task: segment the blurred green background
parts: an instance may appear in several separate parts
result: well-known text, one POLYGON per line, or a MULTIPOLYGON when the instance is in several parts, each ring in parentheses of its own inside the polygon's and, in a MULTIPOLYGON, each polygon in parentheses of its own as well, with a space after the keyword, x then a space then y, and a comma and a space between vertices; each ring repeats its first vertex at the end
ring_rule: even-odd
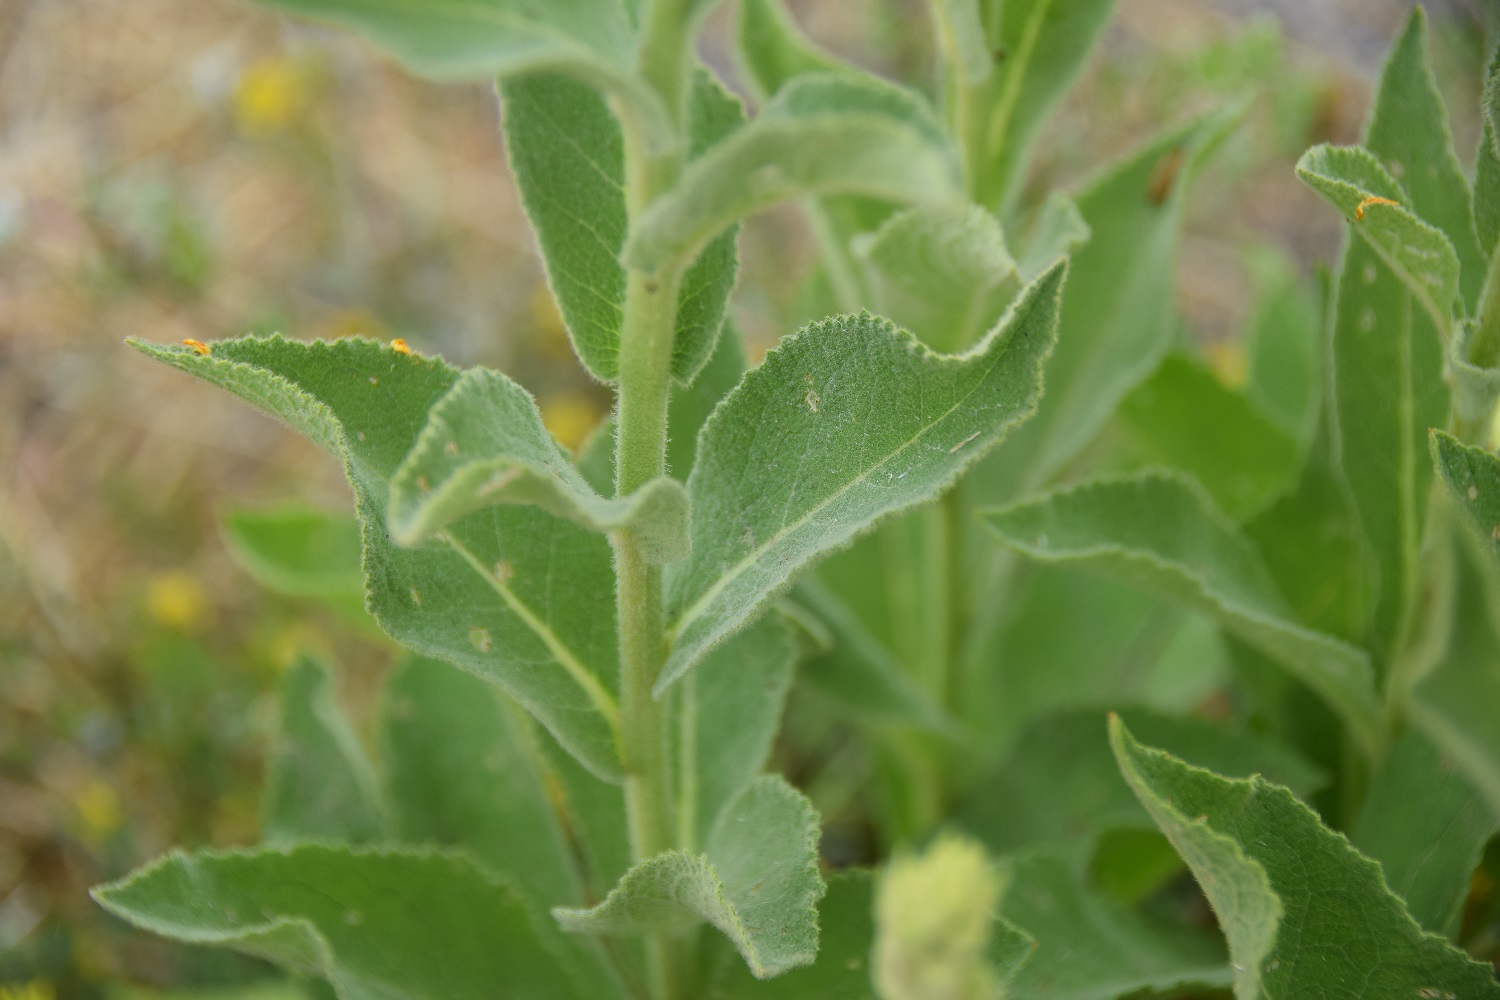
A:
MULTIPOLYGON (((270 595, 234 561, 220 525, 227 512, 290 501, 343 510, 349 498, 338 468, 310 446, 223 395, 139 358, 120 343, 128 334, 163 342, 277 330, 302 338, 365 334, 509 372, 536 394, 558 439, 576 446, 608 408, 608 395, 573 363, 510 182, 489 88, 417 83, 346 36, 287 21, 235 0, 0 0, 0 1000, 159 996, 151 990, 225 988, 267 975, 252 961, 179 947, 129 931, 94 907, 85 890, 172 847, 246 844, 256 838, 259 780, 274 678, 297 649, 321 650, 343 666, 343 694, 356 718, 366 716, 391 654, 358 615, 270 595)), ((1177 283, 1184 331, 1205 345, 1220 377, 1231 383, 1244 374, 1237 338, 1267 274, 1297 273, 1307 281, 1338 252, 1339 221, 1293 178, 1292 163, 1308 144, 1354 140, 1383 49, 1410 4, 1393 0, 1123 0, 1102 52, 1043 138, 1032 190, 1071 185, 1158 128, 1248 91, 1260 94, 1253 114, 1197 191, 1177 283)), ((815 251, 797 211, 787 208, 748 224, 734 312, 755 353, 809 317, 804 279, 815 251)), ((810 34, 851 60, 931 89, 926 12, 917 0, 790 4, 810 34)), ((1462 151, 1475 145, 1485 0, 1432 3, 1438 66, 1462 151)), ((732 80, 729 3, 710 22, 703 56, 732 80)))

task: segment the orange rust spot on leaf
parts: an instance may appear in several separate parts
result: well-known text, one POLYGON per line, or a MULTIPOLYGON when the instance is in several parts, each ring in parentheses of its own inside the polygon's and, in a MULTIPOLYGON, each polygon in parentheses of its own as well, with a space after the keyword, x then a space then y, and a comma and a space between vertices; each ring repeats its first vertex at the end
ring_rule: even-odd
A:
POLYGON ((1173 186, 1185 162, 1185 153, 1182 147, 1175 147, 1163 155, 1153 169, 1148 186, 1148 198, 1152 205, 1162 205, 1170 194, 1173 186))
POLYGON ((390 347, 399 354, 408 355, 412 353, 410 348, 404 339, 400 338, 395 338, 390 343, 390 347))
POLYGON ((182 341, 183 345, 191 348, 199 354, 204 356, 209 355, 211 350, 209 346, 205 343, 195 339, 188 338, 182 341))
POLYGON ((1366 208, 1372 205, 1387 205, 1396 207, 1400 207, 1400 203, 1394 200, 1380 197, 1371 196, 1366 198, 1357 205, 1355 211, 1355 217, 1356 221, 1363 220, 1366 208))

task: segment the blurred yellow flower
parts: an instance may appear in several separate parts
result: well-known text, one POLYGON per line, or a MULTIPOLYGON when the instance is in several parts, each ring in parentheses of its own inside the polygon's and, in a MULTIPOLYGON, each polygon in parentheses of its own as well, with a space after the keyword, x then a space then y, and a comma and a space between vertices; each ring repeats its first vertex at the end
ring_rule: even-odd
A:
POLYGON ((1226 387, 1234 389, 1244 386, 1248 377, 1248 359, 1243 342, 1237 339, 1219 341, 1211 344, 1205 349, 1209 367, 1226 387))
POLYGON ((185 572, 175 571, 154 576, 148 584, 146 600, 149 615, 158 624, 172 628, 189 629, 200 623, 208 612, 208 602, 203 589, 196 579, 185 572))
POLYGON ((118 795, 112 786, 95 776, 89 779, 73 796, 73 804, 87 834, 94 840, 102 840, 118 830, 123 821, 123 809, 118 795))
POLYGON ((572 451, 576 452, 599 421, 602 415, 599 408, 591 397, 579 392, 564 392, 542 399, 540 403, 541 414, 545 425, 560 444, 572 451))
POLYGON ((0 1000, 55 1000, 55 992, 51 984, 42 980, 32 980, 25 984, 6 986, 0 985, 0 1000))
POLYGON ((241 130, 248 134, 257 135, 283 130, 303 119, 309 103, 310 77, 305 66, 288 57, 273 57, 259 62, 248 68, 240 78, 233 99, 234 117, 241 130))

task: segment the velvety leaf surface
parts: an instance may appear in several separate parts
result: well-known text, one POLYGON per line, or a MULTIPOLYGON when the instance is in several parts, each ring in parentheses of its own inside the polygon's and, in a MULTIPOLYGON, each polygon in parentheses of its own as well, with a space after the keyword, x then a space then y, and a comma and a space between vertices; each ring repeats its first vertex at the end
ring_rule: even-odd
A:
MULTIPOLYGON (((623 141, 619 124, 602 95, 591 87, 559 74, 537 74, 501 83, 503 121, 509 158, 526 213, 536 234, 547 276, 579 358, 595 377, 609 382, 617 377, 620 332, 625 294, 625 273, 619 261, 628 225, 624 191, 623 141)), ((737 269, 736 234, 732 228, 710 242, 682 278, 672 374, 685 385, 693 380, 713 350, 737 269)), ((690 157, 698 156, 738 127, 744 120, 743 108, 708 73, 695 74, 689 109, 690 157)))
POLYGON ((1427 223, 1404 204, 1410 198, 1370 151, 1357 147, 1336 147, 1324 145, 1307 150, 1297 165, 1298 175, 1349 220, 1354 232, 1371 246, 1384 264, 1394 272, 1420 302, 1439 330, 1448 331, 1459 291, 1459 261, 1450 239, 1439 229, 1427 223))
POLYGON ((708 837, 702 855, 679 850, 659 854, 631 868, 602 904, 586 910, 556 908, 553 913, 567 931, 628 936, 689 928, 705 920, 728 936, 757 978, 768 978, 791 968, 812 964, 818 949, 817 903, 825 889, 817 866, 818 819, 809 802, 777 776, 761 776, 723 810, 708 837))
POLYGON ((381 839, 385 831, 385 811, 373 769, 356 735, 334 700, 334 676, 325 664, 303 654, 282 674, 279 686, 279 722, 277 735, 266 763, 266 784, 262 801, 261 837, 269 846, 314 839, 356 843, 381 839))
MULTIPOLYGON (((968 802, 960 810, 958 820, 998 854, 1045 846, 1052 850, 1070 850, 1085 858, 1103 832, 1116 828, 1151 828, 1151 821, 1120 776, 1111 751, 1103 710, 1070 711, 1041 719, 1027 730, 1000 769, 976 782, 968 802)), ((1305 795, 1324 785, 1327 776, 1289 748, 1251 732, 1190 717, 1130 709, 1122 714, 1134 732, 1195 764, 1237 778, 1260 773, 1305 795)))
POLYGON ((1040 127, 1074 81, 1114 11, 1115 0, 1074 0, 1068 3, 1051 0, 998 0, 985 5, 992 19, 989 44, 1000 60, 993 85, 995 93, 989 129, 991 142, 998 155, 994 176, 989 183, 995 208, 1010 203, 1024 179, 1031 147, 1040 127))
POLYGON ((875 1000, 869 969, 869 957, 873 933, 873 887, 870 872, 856 869, 834 873, 828 877, 828 891, 820 906, 821 933, 816 961, 810 966, 791 970, 770 981, 756 979, 739 956, 726 944, 710 943, 706 975, 705 1000, 875 1000))
POLYGON ((1218 507, 1236 521, 1242 521, 1263 509, 1293 484, 1302 460, 1297 442, 1260 412, 1246 397, 1225 387, 1214 375, 1192 358, 1176 353, 1165 358, 1156 372, 1125 397, 1117 414, 1149 461, 1187 472, 1203 486, 1218 507))
POLYGON ((1500 995, 1492 969, 1452 947, 1442 937, 1423 931, 1384 883, 1379 865, 1354 850, 1345 838, 1321 825, 1315 814, 1285 789, 1260 779, 1229 780, 1139 744, 1116 719, 1111 726, 1111 737, 1123 775, 1194 872, 1229 940, 1238 996, 1283 1000, 1312 996, 1366 1000, 1407 1000, 1414 997, 1492 998, 1500 995))
POLYGON ((1485 449, 1464 444, 1445 431, 1434 429, 1429 436, 1433 463, 1453 505, 1496 553, 1500 553, 1500 459, 1485 449))
POLYGON ((856 193, 902 202, 933 204, 958 203, 961 189, 955 154, 946 134, 917 94, 871 77, 849 72, 800 76, 785 86, 751 123, 724 140, 688 166, 673 189, 652 203, 629 236, 624 258, 630 265, 650 272, 675 261, 690 259, 720 232, 739 219, 784 200, 806 194, 856 193))
POLYGON ((292 426, 344 462, 362 526, 368 605, 383 629, 399 642, 419 653, 445 659, 499 684, 530 710, 587 766, 606 777, 617 777, 619 768, 612 723, 616 666, 612 568, 607 540, 530 506, 506 506, 478 512, 450 526, 443 540, 404 550, 393 543, 386 530, 389 479, 414 443, 429 410, 453 385, 459 374, 439 360, 404 354, 363 339, 305 343, 270 337, 215 342, 207 356, 188 349, 136 344, 144 353, 229 390, 292 426))
POLYGON ((649 561, 660 563, 682 558, 687 548, 688 500, 682 485, 668 477, 656 478, 628 497, 606 499, 595 492, 546 429, 530 394, 506 375, 478 367, 465 372, 429 413, 426 425, 391 480, 389 523, 392 536, 400 545, 414 545, 470 513, 500 504, 532 504, 595 532, 625 531, 634 535, 649 561))
POLYGON ((679 803, 692 810, 691 826, 686 828, 680 842, 689 848, 711 829, 720 813, 765 767, 779 725, 786 696, 791 684, 795 650, 790 632, 777 615, 768 615, 713 651, 681 687, 677 749, 682 785, 679 803))
POLYGON ((448 1000, 491 1000, 500 992, 515 997, 579 998, 555 957, 542 946, 523 907, 509 891, 460 855, 392 850, 359 850, 328 845, 303 845, 287 850, 176 852, 121 881, 94 890, 94 896, 106 909, 142 929, 183 942, 226 946, 273 961, 297 971, 324 975, 347 1000, 391 1000, 409 997, 448 1000))
POLYGON ((1404 901, 1408 912, 1427 930, 1454 938, 1470 888, 1470 881, 1490 837, 1500 828, 1496 815, 1452 762, 1445 759, 1423 735, 1411 730, 1397 742, 1372 781, 1352 837, 1355 848, 1381 863, 1386 884, 1404 901))
POLYGON ((996 322, 1019 287, 1016 264, 1007 249, 998 221, 982 207, 972 205, 962 208, 914 208, 895 214, 859 248, 877 311, 913 333, 936 352, 953 353, 973 344, 996 322))
POLYGON ((708 649, 745 624, 797 571, 819 555, 844 545, 877 519, 932 497, 1032 411, 1040 388, 1041 365, 1051 348, 1065 267, 1059 264, 1026 290, 1008 316, 973 351, 958 357, 936 356, 888 322, 865 315, 824 320, 787 339, 725 399, 701 432, 698 459, 687 486, 693 503, 692 553, 669 573, 667 605, 674 643, 657 686, 664 687, 687 671, 708 649))
MULTIPOLYGON (((380 739, 385 777, 398 839, 465 849, 488 871, 502 878, 535 914, 546 914, 552 906, 584 903, 587 897, 582 875, 570 847, 570 838, 584 835, 561 822, 547 788, 549 777, 536 741, 545 737, 535 732, 523 713, 483 680, 440 661, 412 658, 400 665, 387 682, 381 702, 380 739)), ((536 930, 547 949, 557 956, 583 997, 621 996, 624 991, 596 941, 564 935, 551 920, 538 919, 536 930)))
POLYGON ((1369 662, 1362 650, 1299 625, 1276 588, 1258 553, 1190 481, 1163 474, 1146 474, 1130 478, 1101 480, 982 514, 984 521, 1002 542, 1033 559, 1076 565, 1132 582, 1200 611, 1277 660, 1315 690, 1342 715, 1366 751, 1378 752, 1386 738, 1383 712, 1376 697, 1369 662))
POLYGON ((1041 853, 1012 858, 1007 865, 1010 881, 1000 907, 1000 915, 1035 938, 1035 951, 1017 974, 1008 995, 1029 1000, 1106 1000, 1147 990, 1164 991, 1190 984, 1225 986, 1231 980, 1221 943, 1203 932, 1154 922, 1093 890, 1062 860, 1041 853))
POLYGON ((1378 156, 1388 172, 1403 185, 1415 214, 1444 233, 1453 247, 1462 271, 1460 282, 1463 299, 1471 309, 1478 300, 1486 269, 1487 256, 1480 248, 1476 235, 1468 179, 1455 153, 1446 108, 1428 59, 1427 17, 1421 5, 1413 5, 1401 35, 1386 57, 1376 101, 1366 126, 1365 145, 1378 156))
POLYGON ((821 49, 801 32, 780 0, 743 0, 738 5, 737 57, 741 75, 758 101, 764 102, 792 78, 804 74, 839 70, 848 68, 835 57, 821 49))

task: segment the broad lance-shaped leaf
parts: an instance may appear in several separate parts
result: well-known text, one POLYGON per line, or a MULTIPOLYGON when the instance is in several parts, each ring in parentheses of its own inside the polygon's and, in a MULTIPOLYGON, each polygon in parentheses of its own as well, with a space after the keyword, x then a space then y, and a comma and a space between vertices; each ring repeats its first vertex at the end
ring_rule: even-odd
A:
POLYGON ((721 403, 700 434, 698 457, 687 487, 693 503, 692 552, 669 573, 668 599, 673 645, 658 681, 659 692, 688 670, 707 650, 744 625, 803 567, 819 556, 844 545, 880 518, 933 497, 1033 411, 1041 386, 1041 367, 1053 343, 1066 264, 1058 264, 1025 290, 1009 314, 970 353, 952 358, 933 354, 909 334, 867 314, 822 321, 785 340, 721 403))
POLYGON ((1148 473, 1129 478, 1099 480, 1000 509, 982 512, 983 521, 1003 543, 1039 561, 1077 565, 1131 582, 1196 609, 1284 665, 1342 715, 1362 748, 1377 758, 1386 741, 1384 713, 1374 689, 1369 658, 1358 648, 1298 625, 1253 546, 1219 513, 1195 483, 1171 474, 1148 473))
POLYGON ((675 186, 646 209, 627 240, 624 256, 627 265, 649 271, 692 259, 704 245, 735 221, 786 199, 809 194, 852 193, 910 203, 959 203, 962 187, 952 142, 917 94, 871 77, 847 72, 799 76, 782 89, 756 118, 687 166, 675 186))
POLYGON ((1486 257, 1477 240, 1468 179, 1455 153, 1446 107, 1428 58, 1427 18, 1421 4, 1413 5, 1405 26, 1386 58, 1375 103, 1366 126, 1364 145, 1377 155, 1410 196, 1413 213, 1444 233, 1456 252, 1463 300, 1471 311, 1478 300, 1486 269, 1486 257))
POLYGON ((372 768, 357 737, 333 699, 333 675, 325 664, 305 655, 293 663, 281 677, 279 697, 280 719, 277 736, 266 764, 267 778, 262 804, 262 840, 273 845, 313 839, 359 843, 383 838, 387 814, 372 768))
POLYGON ((1455 508, 1463 513, 1470 524, 1485 539, 1490 550, 1500 555, 1500 458, 1485 449, 1464 444, 1445 431, 1433 429, 1429 436, 1433 463, 1455 508))
MULTIPOLYGON (((594 376, 607 382, 616 379, 626 282, 619 256, 626 239, 627 217, 624 189, 624 155, 621 128, 603 96, 589 86, 559 74, 539 74, 502 82, 503 123, 511 167, 528 217, 535 232, 548 280, 579 358, 594 376)), ((691 383, 713 351, 737 269, 736 232, 732 227, 709 242, 681 279, 672 372, 681 384, 691 383)), ((689 106, 689 157, 696 158, 744 123, 743 107, 704 70, 695 75, 689 106)))
POLYGON ((560 908, 552 911, 566 930, 581 933, 630 936, 679 931, 707 920, 731 940, 757 979, 813 963, 818 947, 817 903, 826 889, 817 869, 819 821, 808 800, 778 777, 767 776, 757 779, 723 810, 700 855, 678 850, 657 855, 634 866, 601 904, 586 910, 560 908))
POLYGON ((678 798, 679 845, 692 848, 712 827, 722 810, 760 774, 769 758, 791 682, 796 651, 790 631, 778 615, 768 615, 713 651, 700 669, 691 674, 679 688, 675 747, 680 791, 678 798))
MULTIPOLYGON (((588 832, 562 819, 547 786, 554 780, 545 765, 537 742, 543 739, 521 709, 482 679, 443 662, 412 657, 397 668, 388 680, 382 696, 378 731, 396 837, 405 842, 444 845, 468 850, 479 864, 509 885, 534 914, 545 915, 553 905, 583 903, 588 897, 574 845, 584 846, 588 832)), ((551 919, 538 919, 536 929, 546 948, 555 953, 583 997, 617 997, 625 992, 599 942, 563 934, 551 919)))
POLYGON ((131 341, 144 353, 226 389, 290 425, 344 462, 362 526, 367 603, 382 628, 401 644, 421 654, 444 659, 497 683, 530 710, 583 764, 610 781, 620 777, 614 733, 616 656, 612 571, 607 540, 531 506, 503 506, 476 513, 450 525, 442 540, 407 549, 395 545, 387 532, 388 480, 414 444, 424 416, 457 381, 459 373, 439 360, 404 354, 365 339, 303 343, 276 337, 214 341, 209 354, 131 341))
POLYGON ((428 851, 367 849, 308 843, 285 850, 175 852, 122 880, 93 890, 93 895, 106 909, 137 927, 182 942, 225 947, 270 960, 292 970, 326 977, 342 999, 363 1000, 442 996, 446 1000, 492 1000, 496 996, 580 998, 559 962, 539 941, 527 912, 514 895, 463 855, 428 851))
POLYGON ((1111 737, 1122 774, 1195 874, 1226 933, 1236 974, 1236 997, 1293 1000, 1312 996, 1402 1000, 1451 997, 1475 1000, 1500 997, 1491 966, 1473 960, 1439 936, 1422 930, 1385 883, 1379 865, 1355 851, 1344 837, 1323 826, 1315 814, 1289 791, 1257 777, 1244 780, 1224 778, 1137 743, 1117 719, 1111 721, 1111 737))
POLYGON ((1025 180, 1030 151, 1040 127, 1080 73, 1087 58, 1112 16, 1116 0, 1003 0, 983 0, 990 50, 1004 60, 992 79, 993 97, 990 112, 989 143, 997 156, 992 177, 986 179, 987 203, 997 209, 1008 206, 1025 180))
POLYGON ((606 499, 596 493, 545 428, 531 395, 502 373, 477 367, 464 373, 428 414, 427 422, 412 449, 390 480, 390 534, 400 544, 412 546, 472 512, 501 504, 532 504, 595 532, 631 532, 650 561, 660 564, 681 558, 687 550, 688 499, 680 483, 668 477, 655 478, 629 497, 606 499))
POLYGON ((1354 231, 1376 251, 1380 258, 1414 294, 1439 331, 1450 335, 1459 288, 1459 262, 1449 237, 1407 208, 1409 197, 1371 152, 1361 147, 1338 147, 1323 145, 1307 150, 1297 165, 1298 175, 1349 220, 1354 231))
POLYGON ((1421 733, 1410 729, 1395 745, 1371 783, 1352 835, 1356 848, 1381 863, 1386 884, 1404 900, 1407 910, 1427 930, 1455 938, 1473 876, 1488 841, 1500 826, 1497 815, 1453 763, 1447 760, 1421 733))
POLYGON ((998 221, 985 209, 972 205, 962 208, 915 208, 893 215, 877 232, 857 243, 857 253, 864 263, 879 312, 915 334, 928 346, 941 353, 952 353, 968 347, 995 323, 1019 287, 1016 264, 1007 249, 998 221))
POLYGON ((802 74, 849 69, 836 57, 821 49, 802 34, 780 0, 742 0, 738 3, 737 60, 743 78, 756 100, 763 102, 776 93, 788 81, 802 74))

